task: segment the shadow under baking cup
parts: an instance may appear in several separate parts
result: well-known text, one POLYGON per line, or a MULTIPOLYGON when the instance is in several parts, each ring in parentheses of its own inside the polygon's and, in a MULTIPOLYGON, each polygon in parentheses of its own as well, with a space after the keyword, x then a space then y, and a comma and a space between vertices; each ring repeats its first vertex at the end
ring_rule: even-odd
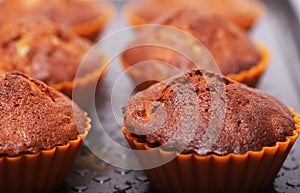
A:
POLYGON ((87 135, 91 127, 91 119, 87 117, 87 126, 83 134, 78 135, 77 139, 70 140, 68 144, 64 145, 60 145, 48 150, 41 150, 37 153, 33 154, 27 153, 23 153, 20 155, 15 157, 7 156, 0 156, 0 192, 11 193, 48 193, 56 191, 60 186, 62 186, 74 159, 81 146, 83 141, 87 135))
MULTIPOLYGON (((182 154, 175 152, 163 150, 160 148, 152 148, 146 143, 141 142, 123 127, 122 131, 132 149, 153 151, 149 155, 153 155, 163 160, 175 155, 175 159, 159 167, 144 170, 154 188, 163 193, 185 192, 194 193, 198 192, 207 193, 211 192, 216 193, 237 193, 263 192, 271 185, 300 132, 300 124, 299 115, 292 110, 294 116, 295 128, 292 136, 288 136, 284 142, 277 142, 275 146, 269 147, 265 147, 260 151, 250 151, 240 155, 232 153, 222 156, 212 154, 210 155, 200 156, 194 153, 182 154)), ((151 156, 148 157, 138 158, 143 165, 142 160, 152 159, 151 156)))

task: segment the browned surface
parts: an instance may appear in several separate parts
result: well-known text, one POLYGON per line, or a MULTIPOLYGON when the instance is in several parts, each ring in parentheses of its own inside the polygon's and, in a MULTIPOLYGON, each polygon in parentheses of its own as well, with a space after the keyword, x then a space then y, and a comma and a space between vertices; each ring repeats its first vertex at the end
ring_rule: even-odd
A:
MULTIPOLYGON (((273 146, 278 141, 285 141, 285 137, 292 134, 294 127, 293 119, 291 114, 285 106, 273 97, 258 91, 254 90, 235 82, 232 82, 225 78, 198 70, 184 74, 186 76, 180 76, 168 79, 166 82, 158 83, 146 90, 138 93, 131 98, 124 107, 124 117, 126 128, 136 133, 146 133, 145 137, 140 138, 151 144, 164 144, 172 139, 169 148, 178 148, 191 132, 196 132, 191 141, 183 152, 194 152, 198 153, 199 149, 206 146, 208 142, 202 137, 206 135, 209 122, 212 115, 211 101, 216 99, 211 97, 215 92, 212 87, 208 87, 205 77, 211 76, 215 78, 217 84, 224 80, 224 88, 227 93, 223 96, 218 95, 220 101, 225 101, 226 109, 225 117, 222 128, 213 145, 205 154, 215 153, 213 154, 224 155, 230 153, 242 154, 250 150, 257 151, 261 150, 264 146, 273 146), (195 130, 189 126, 184 126, 185 118, 193 122, 192 126, 195 130), (164 119, 162 125, 158 125, 154 119, 164 119), (166 111, 166 119, 162 112, 161 107, 166 111), (192 112, 195 114, 186 115, 185 112, 192 112), (187 132, 181 132, 180 129, 190 130, 187 132), (184 135, 175 135, 176 132, 180 132, 184 135), (197 109, 196 115, 194 110, 188 109, 197 109), (194 93, 196 97, 193 98, 194 93), (200 106, 193 106, 197 104, 200 106)), ((213 138, 218 133, 210 133, 209 138, 213 138)), ((219 102, 217 105, 222 106, 219 102)))
POLYGON ((104 11, 100 3, 96 1, 69 0, 36 0, 32 1, 14 0, 8 0, 4 3, 0 4, 0 11, 6 14, 1 17, 5 18, 8 14, 22 15, 26 14, 25 15, 29 12, 35 13, 38 15, 43 15, 60 22, 68 26, 80 25, 81 24, 92 20, 102 16, 104 11))
POLYGON ((77 138, 78 133, 82 133, 86 126, 86 118, 83 111, 76 106, 72 107, 72 101, 63 95, 39 81, 34 80, 22 74, 16 73, 3 75, 0 76, 0 121, 0 155, 5 154, 11 156, 15 156, 21 153, 35 153, 42 149, 50 149, 58 145, 65 145, 71 140, 77 138))
POLYGON ((249 69, 260 61, 260 54, 259 52, 251 41, 249 36, 243 31, 232 24, 224 20, 223 18, 215 16, 199 16, 194 12, 185 11, 181 12, 179 11, 169 18, 165 20, 162 24, 173 26, 185 31, 189 33, 198 39, 209 50, 219 66, 221 71, 225 75, 238 73, 244 70, 248 70, 249 69))
MULTIPOLYGON (((180 10, 161 20, 159 24, 175 27, 192 35, 209 50, 219 67, 221 72, 225 75, 232 74, 236 74, 244 70, 248 70, 259 63, 261 56, 259 52, 247 34, 242 30, 220 17, 211 15, 204 15, 194 11, 188 10, 180 10)), ((165 62, 177 66, 180 70, 193 69, 197 67, 194 65, 204 65, 202 64, 195 64, 183 55, 187 53, 177 53, 170 49, 157 46, 144 46, 142 47, 133 48, 124 52, 123 59, 128 65, 132 65, 142 61, 151 60, 156 60, 165 62)), ((158 28, 153 33, 160 34, 163 29, 158 28)), ((188 40, 178 38, 178 44, 188 40)), ((194 53, 194 45, 191 45, 190 51, 194 53)), ((149 39, 155 37, 155 35, 149 34, 149 39)), ((169 45, 172 49, 175 45, 169 45)), ((142 42, 145 37, 141 37, 142 42)), ((138 41, 139 37, 135 40, 138 41)), ((179 52, 181 50, 175 50, 179 52)))
POLYGON ((178 0, 149 0, 135 1, 133 0, 128 2, 128 14, 132 14, 137 20, 135 21, 132 17, 130 23, 137 25, 137 24, 150 23, 156 22, 156 19, 170 12, 175 11, 179 9, 184 7, 191 8, 198 10, 203 13, 216 14, 223 17, 245 29, 251 28, 256 22, 265 12, 265 6, 258 1, 250 0, 226 0, 226 2, 218 0, 188 0, 184 1, 178 0))
MULTIPOLYGON (((0 64, 0 72, 2 73, 16 71, 20 71, 51 85, 63 82, 68 82, 73 80, 76 74, 78 68, 83 58, 92 47, 90 42, 71 33, 58 24, 51 21, 43 17, 39 17, 32 15, 27 15, 27 16, 16 18, 12 18, 0 27, 0 34, 5 34, 0 36, 0 55, 1 59, 0 64)), ((82 76, 95 70, 98 64, 98 57, 96 62, 90 61, 88 65, 85 65, 81 75, 82 76)))

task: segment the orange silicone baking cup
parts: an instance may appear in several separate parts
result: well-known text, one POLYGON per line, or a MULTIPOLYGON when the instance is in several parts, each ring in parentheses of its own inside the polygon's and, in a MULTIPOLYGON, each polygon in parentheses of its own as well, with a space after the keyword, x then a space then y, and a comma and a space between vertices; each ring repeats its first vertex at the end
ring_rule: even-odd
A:
MULTIPOLYGON (((263 74, 267 68, 270 60, 270 54, 268 50, 268 48, 261 44, 257 43, 256 46, 261 55, 261 58, 258 64, 255 65, 248 70, 241 71, 240 73, 227 75, 227 77, 238 82, 243 83, 249 86, 254 87, 256 86, 260 78, 263 74)), ((136 70, 137 69, 132 69, 128 71, 128 73, 133 80, 137 83, 140 83, 140 80, 144 80, 145 76, 142 71, 136 70)), ((125 69, 127 69, 131 66, 122 55, 120 59, 120 60, 125 69)), ((161 78, 157 77, 156 77, 158 81, 161 78)), ((151 85, 146 85, 146 87, 150 86, 151 85)), ((153 80, 155 80, 155 77, 153 77, 153 80)), ((155 76, 157 75, 152 75, 155 76)))
POLYGON ((74 159, 81 146, 84 139, 87 135, 91 127, 91 119, 87 117, 87 126, 83 134, 78 135, 77 139, 71 140, 68 144, 54 147, 54 148, 47 150, 41 150, 37 153, 33 154, 28 153, 24 153, 16 157, 5 156, 0 156, 0 192, 11 193, 47 193, 53 192, 62 186, 74 159))
POLYGON ((85 37, 89 39, 94 42, 95 42, 100 35, 104 28, 105 28, 112 18, 115 12, 114 6, 109 2, 99 2, 103 11, 103 14, 97 18, 94 19, 78 25, 71 27, 71 30, 77 34, 83 37, 85 37))
MULTIPOLYGON (((225 193, 243 193, 262 192, 268 188, 272 183, 300 132, 300 124, 299 115, 292 110, 294 116, 295 128, 292 136, 288 136, 284 142, 277 142, 275 146, 269 147, 265 147, 260 151, 250 151, 240 155, 231 153, 224 156, 213 155, 200 156, 194 153, 186 154, 180 154, 173 152, 164 151, 159 148, 152 148, 146 143, 138 142, 137 138, 132 136, 125 128, 121 128, 123 133, 130 145, 132 149, 145 150, 155 150, 155 153, 163 160, 169 160, 173 157, 176 158, 164 165, 152 169, 144 170, 154 188, 163 193, 184 192, 195 193, 199 192, 204 193, 216 193, 220 192, 225 193)), ((147 160, 152 158, 143 158, 147 160)))

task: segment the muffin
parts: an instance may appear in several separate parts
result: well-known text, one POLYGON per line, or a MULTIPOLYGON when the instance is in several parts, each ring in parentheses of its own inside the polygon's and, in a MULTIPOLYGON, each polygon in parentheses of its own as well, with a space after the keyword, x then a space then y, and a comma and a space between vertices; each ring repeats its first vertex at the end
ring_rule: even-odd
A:
POLYGON ((0 75, 0 96, 1 100, 0 109, 1 113, 0 134, 0 192, 5 192, 9 193, 16 192, 31 192, 52 192, 58 189, 63 183, 73 160, 90 128, 90 120, 82 110, 68 98, 54 89, 37 80, 18 72, 8 74, 0 75))
POLYGON ((300 122, 297 114, 273 97, 217 74, 198 69, 171 78, 165 81, 153 85, 149 88, 136 94, 129 99, 124 108, 124 127, 122 131, 133 150, 148 150, 140 157, 137 151, 137 156, 151 183, 159 192, 227 192, 264 192, 271 184, 300 132, 300 122))
POLYGON ((27 74, 32 77, 40 80, 71 97, 75 75, 77 83, 76 86, 83 88, 98 80, 99 76, 102 76, 107 68, 108 63, 105 54, 98 48, 92 55, 86 56, 93 46, 91 42, 78 36, 65 28, 61 25, 44 17, 37 17, 34 15, 28 15, 20 18, 14 18, 7 20, 5 25, 0 28, 0 33, 6 35, 0 37, 0 73, 6 73, 15 71, 19 71, 27 74), (85 57, 84 64, 81 64, 85 57), (79 65, 81 70, 78 72, 79 65))
POLYGON ((114 14, 114 8, 112 4, 108 1, 102 2, 97 1, 67 0, 36 0, 32 1, 8 0, 1 6, 0 4, 0 11, 6 13, 4 19, 11 17, 19 17, 25 15, 29 13, 37 15, 45 16, 62 24, 66 26, 70 30, 78 35, 87 38, 95 42, 101 33, 108 24, 112 18, 114 14))
MULTIPOLYGON (((136 47, 129 45, 127 50, 122 53, 121 58, 122 63, 126 69, 140 62, 152 60, 164 62, 175 66, 180 71, 190 70, 199 67, 190 58, 186 57, 186 53, 182 53, 176 49, 178 45, 185 45, 186 49, 202 58, 204 48, 196 41, 199 41, 208 50, 216 62, 221 73, 235 80, 248 85, 254 87, 265 70, 269 60, 269 54, 267 48, 260 44, 254 44, 245 32, 241 30, 231 23, 218 16, 202 14, 196 11, 183 9, 178 11, 167 17, 161 20, 158 26, 151 30, 144 30, 137 38, 133 40, 132 44, 135 45, 143 44, 144 39, 149 39, 146 45, 136 47), (181 30, 193 36, 197 40, 191 40, 187 37, 179 37, 182 35, 169 35, 176 33, 175 29, 181 30), (176 27, 172 31, 164 26, 176 27), (165 46, 153 46, 161 43, 165 46), (178 40, 172 42, 167 44, 175 38, 178 40)), ((145 76, 145 72, 153 66, 145 64, 145 69, 131 74, 134 80, 140 79, 145 76)), ((165 70, 157 68, 154 74, 157 76, 160 74, 166 74, 165 70)), ((154 79, 149 75, 149 80, 154 79)))
POLYGON ((211 14, 215 14, 220 16, 232 22, 237 25, 241 28, 247 30, 253 27, 256 22, 261 18, 265 11, 265 6, 260 2, 253 0, 226 0, 226 2, 222 1, 214 0, 187 0, 189 1, 172 0, 172 2, 164 0, 146 0, 142 1, 132 1, 128 2, 124 9, 124 16, 127 21, 132 25, 139 25, 143 24, 156 23, 156 20, 165 14, 168 14, 179 9, 184 8, 194 8, 203 13, 211 14))

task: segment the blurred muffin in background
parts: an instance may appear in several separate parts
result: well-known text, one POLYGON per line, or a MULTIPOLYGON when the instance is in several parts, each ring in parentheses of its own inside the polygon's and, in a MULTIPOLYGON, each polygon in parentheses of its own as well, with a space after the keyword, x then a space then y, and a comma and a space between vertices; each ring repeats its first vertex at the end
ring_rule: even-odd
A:
POLYGON ((142 155, 140 151, 135 152, 153 187, 162 193, 184 192, 195 193, 199 192, 208 193, 212 192, 233 193, 242 193, 263 192, 270 187, 285 159, 297 138, 300 131, 300 124, 299 115, 286 107, 279 101, 273 97, 264 93, 233 81, 221 75, 198 69, 167 79, 133 95, 126 103, 123 110, 124 116, 124 127, 122 131, 132 149, 137 150, 144 150, 142 155))
MULTIPOLYGON (((121 58, 123 66, 127 69, 136 64, 145 61, 149 61, 153 60, 162 62, 173 65, 182 72, 200 67, 203 68, 200 64, 195 64, 192 58, 186 57, 185 53, 180 53, 182 50, 171 50, 176 49, 177 45, 181 45, 200 58, 203 57, 202 44, 210 53, 219 67, 221 73, 232 79, 250 86, 254 87, 267 67, 269 56, 268 49, 261 45, 253 43, 246 32, 218 16, 202 14, 192 10, 184 9, 173 13, 161 20, 158 26, 151 31, 149 30, 141 31, 132 44, 143 44, 144 39, 149 39, 149 42, 155 44, 162 42, 166 45, 170 40, 176 39, 173 43, 169 43, 168 48, 160 46, 146 45, 136 47, 129 45, 127 50, 122 53, 121 58), (192 41, 188 38, 176 37, 171 37, 175 32, 170 32, 163 26, 170 26, 181 31, 186 32, 195 38, 198 42, 192 41), (151 42, 153 38, 155 41, 151 42)), ((162 80, 156 77, 162 74, 167 74, 163 68, 158 65, 151 65, 149 64, 139 71, 138 70, 130 74, 136 82, 143 77, 148 76, 148 80, 162 80), (151 70, 151 72, 146 72, 151 70)))
POLYGON ((63 184, 74 159, 83 141, 91 127, 90 120, 84 111, 83 111, 67 97, 54 89, 39 81, 28 76, 18 72, 0 75, 0 117, 1 115, 0 127, 0 192, 11 193, 19 192, 26 193, 54 192, 63 184))
POLYGON ((114 14, 114 8, 112 4, 108 1, 93 1, 71 0, 7 0, 0 4, 0 13, 6 13, 1 16, 5 20, 9 17, 22 17, 22 15, 32 14, 36 14, 36 18, 40 15, 45 16, 67 26, 70 30, 79 35, 83 37, 88 38, 93 41, 96 41, 101 34, 101 33, 108 24, 112 18, 114 14))
POLYGON ((75 75, 79 86, 84 87, 98 80, 105 71, 107 67, 107 62, 106 57, 101 50, 97 50, 92 57, 88 57, 84 64, 80 66, 83 59, 87 54, 93 45, 90 41, 77 35, 66 29, 61 25, 47 18, 34 15, 27 15, 27 16, 16 18, 12 18, 5 23, 0 29, 0 34, 5 34, 0 37, 0 73, 4 74, 9 72, 18 71, 23 72, 34 78, 40 80, 71 97, 72 93, 75 75), (81 67, 80 74, 76 71, 81 67))
POLYGON ((128 2, 124 9, 124 16, 127 21, 132 25, 137 25, 144 24, 155 23, 158 18, 163 15, 177 10, 183 8, 191 8, 196 9, 202 13, 209 14, 215 14, 223 17, 234 23, 242 28, 246 30, 252 28, 257 21, 261 18, 265 11, 265 6, 261 2, 254 0, 192 0, 183 1, 179 0, 147 0, 137 1, 133 0, 128 2))

